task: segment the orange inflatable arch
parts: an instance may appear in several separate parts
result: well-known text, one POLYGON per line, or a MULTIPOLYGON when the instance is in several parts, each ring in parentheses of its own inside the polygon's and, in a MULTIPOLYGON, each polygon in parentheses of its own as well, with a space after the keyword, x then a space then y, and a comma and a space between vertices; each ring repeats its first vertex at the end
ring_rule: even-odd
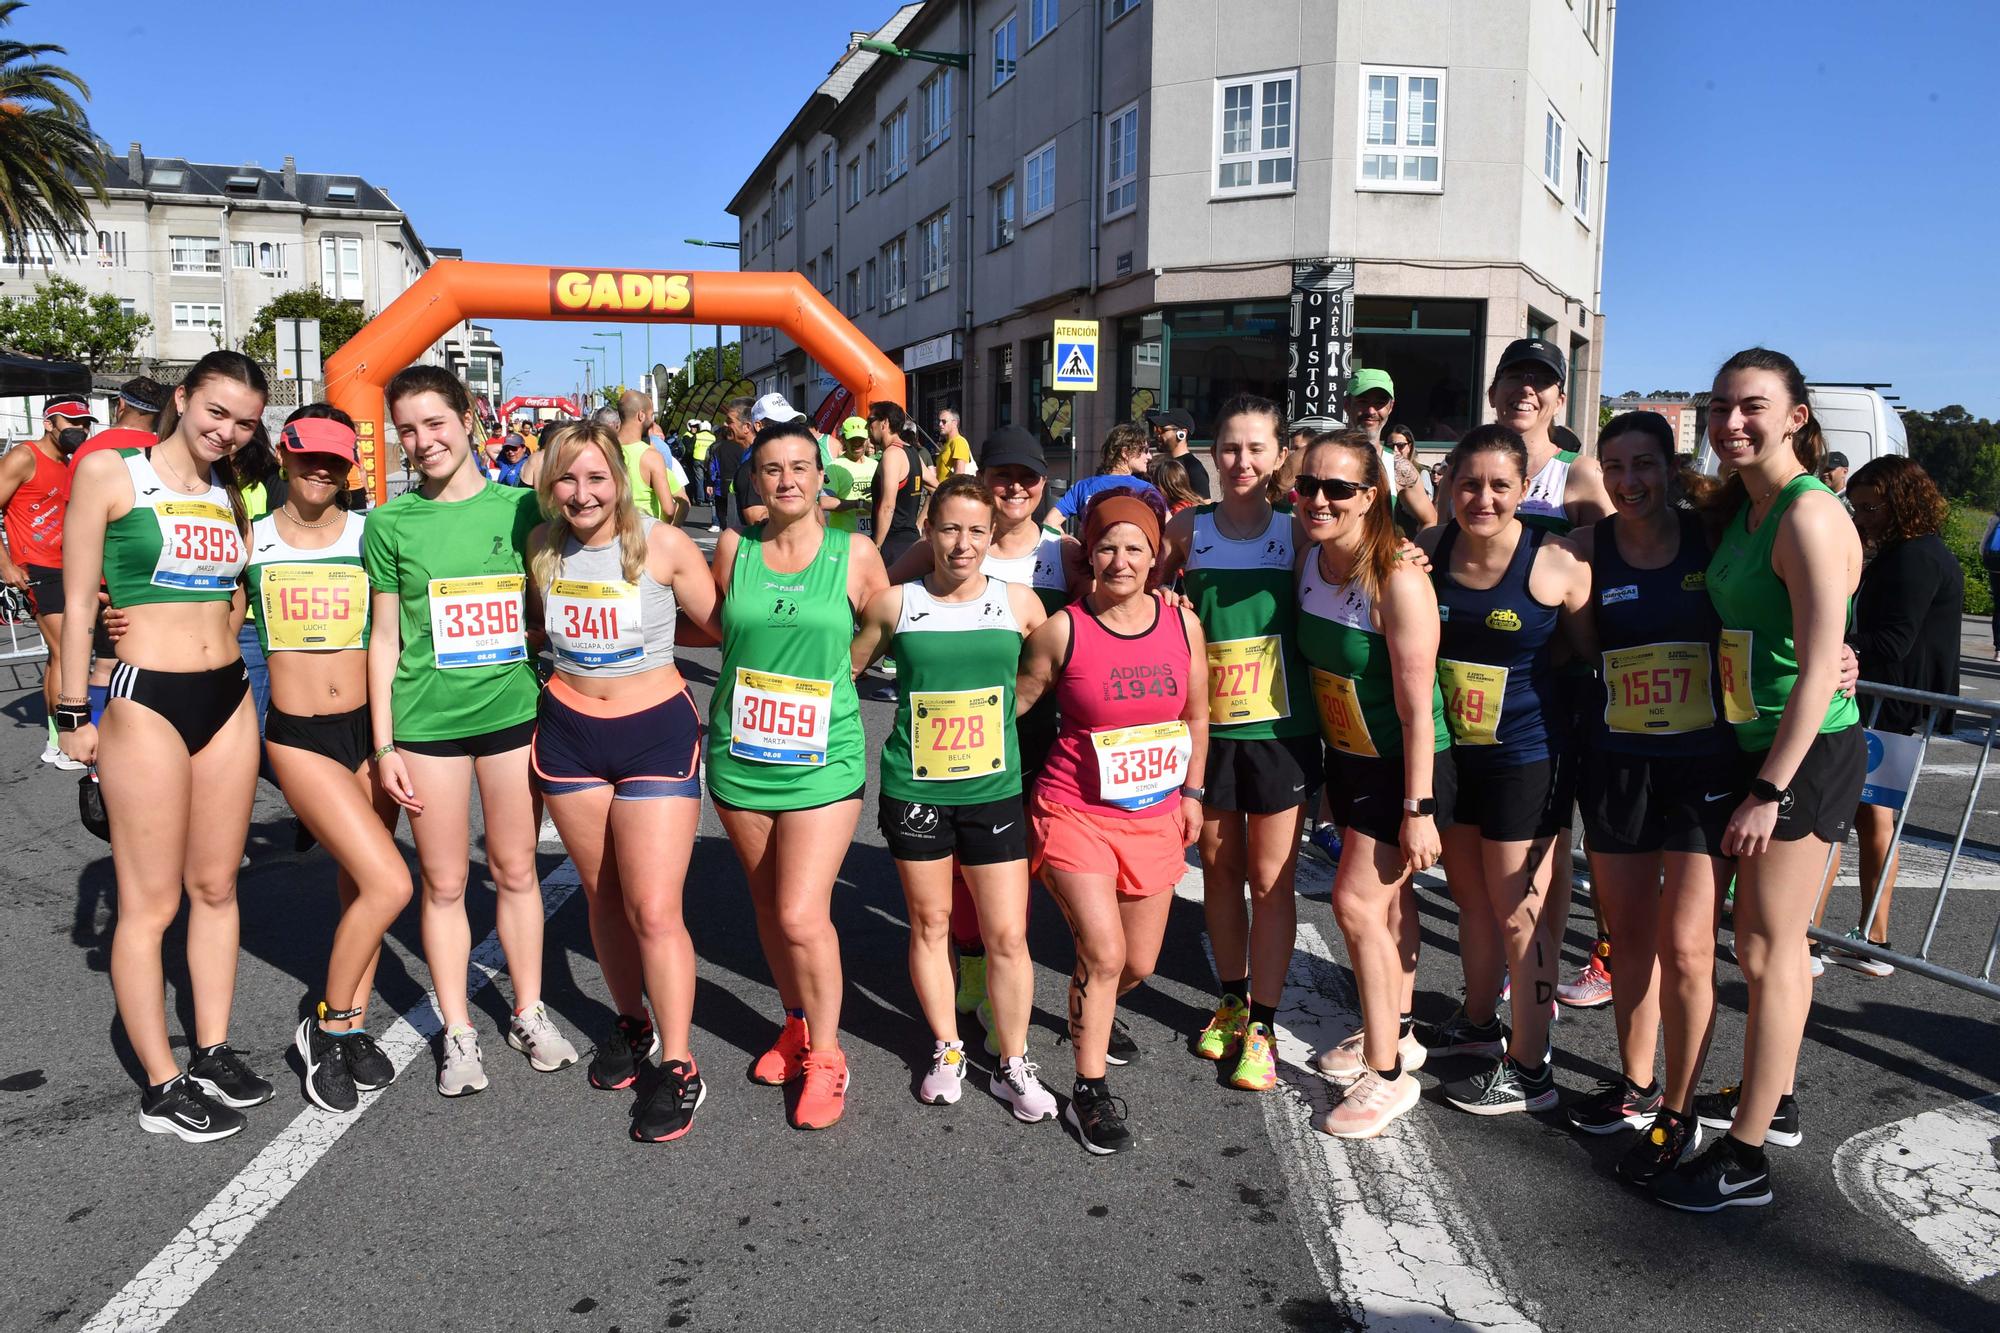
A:
POLYGON ((355 419, 364 474, 377 504, 387 500, 387 472, 382 466, 381 442, 386 440, 384 386, 454 326, 470 319, 571 320, 767 326, 782 330, 853 394, 858 403, 905 401, 903 372, 798 274, 763 272, 700 272, 581 267, 566 268, 449 261, 439 262, 328 359, 325 370, 327 400, 355 419))

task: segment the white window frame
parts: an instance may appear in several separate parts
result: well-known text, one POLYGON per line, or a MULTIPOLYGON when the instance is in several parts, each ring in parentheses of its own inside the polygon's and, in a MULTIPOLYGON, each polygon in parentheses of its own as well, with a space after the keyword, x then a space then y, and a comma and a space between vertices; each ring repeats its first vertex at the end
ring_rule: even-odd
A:
POLYGON ((222 273, 222 244, 219 236, 185 235, 171 235, 170 241, 171 271, 176 274, 210 275, 222 273))
POLYGON ((1017 73, 1020 53, 1018 11, 1011 11, 992 27, 990 34, 992 55, 990 90, 996 90, 1013 80, 1017 73), (1005 54, 1003 59, 1002 35, 1004 31, 1005 37, 1005 54))
POLYGON ((139 313, 137 299, 129 297, 119 297, 119 305, 121 314, 127 317, 133 317, 139 313))
POLYGON ((1568 140, 1566 121, 1552 104, 1545 108, 1545 116, 1540 175, 1545 185, 1559 200, 1563 199, 1563 169, 1568 140))
POLYGON ((907 174, 910 165, 909 148, 909 114, 907 102, 896 108, 880 125, 880 139, 882 146, 882 183, 885 187, 907 174))
POLYGON ((1107 25, 1112 22, 1139 7, 1141 0, 1110 0, 1107 17, 1107 25))
POLYGON ((949 140, 952 132, 953 70, 946 66, 925 80, 921 87, 923 114, 923 134, 918 155, 921 160, 949 140))
POLYGON ((1575 143, 1573 166, 1575 178, 1572 184, 1570 201, 1572 213, 1587 227, 1591 226, 1592 188, 1594 169, 1594 158, 1588 149, 1579 142, 1575 143))
POLYGON ((993 221, 990 249, 997 250, 1012 243, 1019 225, 1018 208, 1019 192, 1016 178, 1011 175, 989 188, 989 208, 993 221))
POLYGON ((920 277, 917 294, 920 299, 950 286, 951 222, 950 211, 948 207, 920 221, 917 228, 920 245, 920 277))
POLYGON ((816 196, 816 163, 808 161, 805 168, 805 181, 804 196, 805 202, 809 205, 816 196))
POLYGON ((1441 193, 1444 187, 1444 151, 1446 134, 1447 72, 1445 68, 1365 65, 1360 68, 1355 189, 1363 191, 1441 193), (1436 80, 1435 144, 1428 145, 1409 143, 1412 80, 1436 80), (1370 143, 1374 79, 1395 79, 1396 109, 1393 131, 1380 142, 1370 143), (1391 158, 1399 170, 1396 179, 1364 176, 1370 158, 1391 158), (1436 163, 1435 179, 1409 178, 1401 174, 1411 159, 1430 159, 1436 163))
POLYGON ((1028 0, 1029 16, 1027 48, 1031 49, 1054 32, 1061 22, 1060 0, 1028 0), (1038 32, 1037 27, 1038 22, 1043 23, 1038 32))
POLYGON ((1020 211, 1019 226, 1023 228, 1053 213, 1055 209, 1056 140, 1052 139, 1024 156, 1021 176, 1020 211), (1035 204, 1037 180, 1042 183, 1045 200, 1038 208, 1035 204))
POLYGON ((859 314, 862 307, 861 269, 849 269, 846 276, 845 297, 846 314, 851 318, 859 314))
POLYGON ((322 291, 335 299, 359 302, 365 299, 361 263, 361 236, 326 232, 319 237, 322 291), (344 260, 348 256, 354 260, 351 270, 344 260), (352 291, 348 290, 348 278, 352 279, 352 291))
POLYGON ((876 165, 877 161, 877 145, 874 141, 866 145, 865 153, 866 159, 866 168, 864 174, 864 191, 870 195, 876 191, 878 184, 876 165))
POLYGON ((254 238, 234 239, 231 243, 231 268, 254 271, 263 276, 281 278, 288 277, 287 244, 280 240, 254 238))
POLYGON ((820 258, 820 270, 822 281, 821 289, 823 294, 833 296, 838 290, 838 272, 833 251, 830 247, 822 251, 820 258))
POLYGON ((781 238, 793 230, 796 223, 796 197, 794 181, 788 178, 777 187, 775 202, 776 222, 776 236, 781 238))
POLYGON ((106 267, 125 267, 127 263, 127 243, 126 234, 123 230, 97 229, 93 236, 97 258, 100 265, 106 267))
POLYGON ((847 197, 844 205, 850 209, 858 203, 862 194, 860 168, 861 159, 858 155, 847 163, 847 197))
POLYGON ((866 259, 864 264, 865 278, 865 309, 872 310, 876 308, 879 289, 878 258, 870 256, 866 259))
POLYGON ((171 332, 204 332, 222 325, 222 302, 183 301, 170 303, 171 332), (198 316, 195 311, 205 312, 198 316))
POLYGON ((1139 104, 1136 100, 1105 118, 1104 159, 1104 217, 1107 221, 1137 211, 1139 104), (1129 170, 1121 170, 1121 158, 1129 160, 1129 170))
POLYGON ((907 276, 907 237, 899 234, 881 248, 882 268, 882 308, 885 313, 906 306, 908 299, 907 276))
POLYGON ((1296 193, 1299 131, 1299 71, 1295 68, 1215 79, 1213 99, 1210 187, 1211 198, 1239 198, 1296 193), (1264 90, 1279 83, 1287 86, 1290 111, 1287 127, 1288 145, 1280 150, 1262 148, 1264 90), (1225 111, 1229 89, 1247 87, 1251 90, 1250 148, 1233 152, 1225 152, 1225 111), (1221 177, 1224 167, 1249 164, 1252 178, 1248 184, 1222 185, 1221 177), (1263 163, 1286 161, 1287 179, 1282 181, 1258 182, 1263 163))

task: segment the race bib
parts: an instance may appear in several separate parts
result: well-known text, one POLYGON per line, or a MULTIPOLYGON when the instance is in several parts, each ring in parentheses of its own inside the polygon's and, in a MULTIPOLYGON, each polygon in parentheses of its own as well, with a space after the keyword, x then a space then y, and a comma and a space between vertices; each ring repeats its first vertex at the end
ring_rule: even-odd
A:
POLYGON ((1226 725, 1270 721, 1288 717, 1290 703, 1279 639, 1275 634, 1260 637, 1213 642, 1207 645, 1211 725, 1226 725))
POLYGON ((1498 744, 1497 734, 1509 671, 1503 667, 1439 659, 1438 668, 1446 706, 1446 720, 1454 743, 1467 746, 1487 746, 1498 744))
POLYGON ((435 663, 442 670, 512 663, 526 660, 523 612, 526 576, 515 574, 430 580, 429 603, 435 663))
POLYGON ((1359 702, 1355 682, 1349 678, 1314 668, 1312 672, 1313 686, 1325 740, 1337 750, 1352 755, 1373 758, 1380 757, 1369 730, 1359 702))
POLYGON ((558 664, 571 664, 588 668, 635 661, 645 656, 640 591, 638 584, 557 579, 551 586, 546 600, 546 626, 558 664))
POLYGON ((268 640, 269 651, 299 651, 361 649, 369 615, 366 573, 358 566, 322 563, 263 565, 260 574, 258 614, 268 640))
POLYGON ((1677 735, 1712 727, 1715 720, 1710 684, 1710 660, 1707 645, 1693 642, 1662 642, 1602 653, 1602 672, 1606 690, 1605 721, 1612 732, 1639 735, 1677 735))
POLYGON ((1757 712, 1753 697, 1751 675, 1753 631, 1723 629, 1720 636, 1719 668, 1723 690, 1725 717, 1730 724, 1744 724, 1756 720, 1757 712))
POLYGON ((955 781, 1001 773, 1005 771, 1004 691, 995 688, 979 691, 914 693, 911 698, 910 727, 911 772, 913 779, 925 781, 955 781))
POLYGON ((161 534, 161 550, 150 580, 154 586, 193 591, 224 591, 232 588, 244 564, 243 543, 230 508, 207 500, 166 500, 153 507, 161 534))
POLYGON ((775 764, 821 766, 827 762, 833 683, 737 668, 735 680, 730 754, 737 758, 775 764))
POLYGON ((1127 811, 1149 810, 1169 801, 1184 782, 1192 751, 1191 736, 1184 720, 1097 731, 1091 737, 1097 764, 1100 800, 1127 811))

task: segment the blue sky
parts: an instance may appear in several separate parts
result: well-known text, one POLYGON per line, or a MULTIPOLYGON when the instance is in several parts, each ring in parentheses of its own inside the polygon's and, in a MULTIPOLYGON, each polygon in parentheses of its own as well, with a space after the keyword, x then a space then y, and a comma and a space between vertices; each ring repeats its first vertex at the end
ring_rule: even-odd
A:
MULTIPOLYGON (((303 170, 355 172, 389 188, 428 241, 490 261, 730 268, 729 252, 684 247, 681 237, 734 238, 725 202, 844 46, 849 29, 876 26, 895 2, 696 4, 604 0, 581 9, 505 0, 481 4, 352 0, 314 15, 282 5, 253 18, 237 6, 196 0, 168 12, 152 0, 38 1, 18 14, 10 36, 67 45, 70 65, 93 85, 92 123, 117 152, 137 138, 150 154, 277 166, 288 152, 303 170)), ((1883 5, 1856 0, 1652 0, 1620 6, 1607 220, 1605 389, 1698 389, 1728 353, 1757 341, 1791 352, 1813 379, 1891 381, 1907 404, 1927 409, 1952 402, 2000 418, 2000 181, 1993 127, 2000 122, 2000 83, 1991 69, 2000 20, 1982 0, 1883 5)), ((521 391, 567 390, 592 325, 497 324, 521 391)), ((653 328, 653 358, 676 365, 687 349, 686 329, 653 328)), ((632 325, 625 336, 626 376, 636 382, 645 361, 647 326, 632 325)))

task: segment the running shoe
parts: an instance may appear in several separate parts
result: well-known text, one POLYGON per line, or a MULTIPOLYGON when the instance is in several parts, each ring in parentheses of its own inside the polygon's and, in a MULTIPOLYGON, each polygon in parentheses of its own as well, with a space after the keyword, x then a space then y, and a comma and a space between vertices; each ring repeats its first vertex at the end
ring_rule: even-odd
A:
POLYGON ((466 1024, 447 1028, 442 1037, 437 1087, 440 1094, 447 1097, 459 1097, 483 1091, 487 1086, 480 1049, 475 1030, 466 1024))
POLYGON ((1242 1044, 1249 1011, 1247 1005, 1234 994, 1222 997, 1209 1022, 1195 1040, 1194 1052, 1198 1057, 1208 1060, 1219 1061, 1236 1052, 1242 1044))
POLYGON ((1531 1077, 1510 1058, 1504 1057, 1494 1065, 1468 1077, 1445 1083, 1442 1090, 1447 1101, 1472 1114, 1487 1116, 1526 1111, 1536 1113, 1553 1109, 1558 1099, 1551 1065, 1545 1063, 1539 1076, 1531 1077))
POLYGON ((987 989, 987 957, 983 955, 960 955, 955 1006, 956 1010, 960 1015, 972 1014, 986 1001, 987 989))
POLYGON ((1611 1134, 1626 1128, 1643 1129, 1652 1124, 1660 1111, 1662 1099, 1657 1083, 1650 1089, 1637 1089, 1623 1077, 1599 1083, 1593 1091, 1574 1102, 1566 1109, 1565 1116, 1572 1127, 1582 1132, 1595 1135, 1611 1134))
MULTIPOLYGON (((1368 1067, 1364 1055, 1363 1030, 1358 1029, 1340 1043, 1321 1052, 1312 1060, 1315 1070, 1337 1085, 1345 1086, 1359 1079, 1368 1067)), ((1413 1073, 1425 1066, 1429 1053, 1413 1029, 1400 1035, 1398 1043, 1398 1053, 1405 1072, 1413 1073)))
POLYGON ((1612 979, 1604 958, 1594 949, 1589 959, 1573 980, 1556 986, 1556 999, 1563 1005, 1578 1008, 1597 1008, 1612 1002, 1612 979))
POLYGON ((1305 851, 1330 865, 1338 865, 1342 850, 1342 843, 1336 825, 1324 822, 1316 826, 1306 840, 1305 851))
POLYGON ((532 1067, 539 1072, 555 1072, 577 1062, 578 1055, 574 1047, 562 1034, 553 1021, 542 1001, 514 1015, 510 1023, 506 1044, 527 1056, 532 1067))
POLYGON ((602 1090, 621 1090, 631 1087, 638 1077, 639 1068, 660 1051, 658 1036, 646 1016, 619 1014, 616 1019, 615 1032, 599 1043, 587 1071, 587 1079, 593 1087, 602 1090))
POLYGON ((1140 1049, 1123 1020, 1114 1016, 1106 1056, 1107 1063, 1122 1066, 1139 1059, 1140 1049))
POLYGON ((807 1050, 803 1056, 802 1086, 792 1113, 792 1123, 795 1128, 810 1130, 829 1128, 841 1119, 850 1085, 848 1066, 843 1051, 826 1052, 807 1050))
POLYGON ((1276 1086, 1277 1077, 1271 1032, 1263 1023, 1249 1023, 1244 1030, 1240 1057, 1228 1081, 1232 1087, 1245 1090, 1264 1091, 1276 1086))
POLYGON ((918 1094, 920 1101, 933 1105, 956 1104, 960 1098, 967 1073, 962 1042, 950 1042, 936 1041, 930 1069, 921 1083, 918 1094))
POLYGON ((393 1061, 369 1033, 363 1029, 352 1029, 339 1035, 347 1049, 347 1064, 358 1091, 371 1091, 388 1086, 397 1077, 393 1061))
POLYGON ((1366 1068, 1333 1109, 1314 1121, 1315 1129, 1337 1138, 1358 1139, 1376 1137, 1393 1121, 1418 1104, 1421 1089, 1417 1080, 1407 1071, 1392 1080, 1386 1080, 1375 1071, 1366 1068))
POLYGON ((1012 1057, 1003 1062, 991 1078, 989 1088, 994 1096, 1007 1104, 1017 1119, 1029 1123, 1053 1119, 1058 1115, 1058 1104, 1056 1099, 1038 1079, 1038 1066, 1021 1057, 1012 1057))
POLYGON ((65 755, 55 743, 46 744, 45 749, 40 757, 42 762, 64 771, 78 771, 88 767, 84 763, 65 755))
POLYGON ((1462 1004, 1441 1024, 1416 1024, 1415 1035, 1432 1056, 1471 1055, 1497 1057, 1502 1054, 1509 1034, 1505 1025, 1496 1017, 1485 1025, 1474 1024, 1467 1016, 1462 1004))
POLYGON ((1662 1107, 1651 1126, 1636 1139, 1614 1168, 1619 1179, 1634 1185, 1650 1185, 1699 1150, 1703 1135, 1699 1121, 1662 1107))
MULTIPOLYGON (((1740 1086, 1724 1087, 1719 1093, 1696 1096, 1692 1104, 1701 1126, 1725 1131, 1732 1127, 1740 1098, 1740 1086)), ((1802 1143, 1799 1108, 1795 1094, 1785 1094, 1781 1099, 1766 1135, 1766 1144, 1770 1146, 1795 1147, 1802 1143)))
POLYGON ((1134 1140, 1125 1124, 1126 1107, 1122 1099, 1112 1096, 1101 1080, 1094 1084, 1079 1084, 1064 1112, 1064 1119, 1077 1134, 1083 1146, 1093 1155, 1112 1155, 1134 1147, 1134 1140))
POLYGON ((141 1126, 147 1133, 173 1133, 186 1142, 197 1143, 222 1139, 240 1132, 247 1122, 240 1112, 211 1100, 188 1075, 182 1074, 158 1089, 149 1088, 143 1093, 139 1118, 141 1126))
POLYGON ((1812 978, 1819 979, 1825 974, 1825 964, 1823 954, 1819 946, 1815 944, 1809 948, 1809 973, 1812 978))
POLYGON ((187 1077, 197 1084, 208 1099, 236 1109, 258 1106, 272 1099, 275 1092, 274 1086, 254 1073, 240 1055, 225 1042, 208 1048, 197 1048, 187 1070, 187 1077))
POLYGON ((320 1028, 316 1019, 309 1016, 301 1021, 295 1033, 294 1043, 304 1067, 304 1091, 310 1101, 324 1110, 337 1113, 353 1110, 359 1104, 359 1094, 348 1064, 349 1049, 345 1040, 320 1028))
POLYGON ((1723 1133, 1706 1150, 1653 1182, 1653 1195, 1659 1202, 1684 1211, 1710 1213, 1729 1207, 1754 1207, 1768 1205, 1773 1199, 1768 1166, 1752 1166, 1741 1160, 1742 1155, 1732 1137, 1723 1133))
POLYGON ((804 1018, 787 1015, 783 1026, 774 1044, 755 1061, 748 1075, 752 1081, 769 1086, 782 1086, 801 1077, 808 1040, 808 1029, 804 1018))
MULTIPOLYGON (((1834 946, 1832 951, 1835 955, 1834 961, 1840 965, 1876 978, 1885 978, 1894 974, 1895 970, 1893 964, 1834 946)), ((1878 947, 1887 948, 1891 947, 1886 940, 1879 942, 1867 941, 1860 928, 1848 931, 1845 938, 1858 942, 1877 943, 1878 947)))
POLYGON ((691 1062, 673 1060, 662 1064, 662 1076, 635 1116, 631 1132, 636 1141, 654 1143, 669 1142, 685 1135, 691 1128, 695 1113, 705 1100, 706 1090, 698 1071, 691 1062))

